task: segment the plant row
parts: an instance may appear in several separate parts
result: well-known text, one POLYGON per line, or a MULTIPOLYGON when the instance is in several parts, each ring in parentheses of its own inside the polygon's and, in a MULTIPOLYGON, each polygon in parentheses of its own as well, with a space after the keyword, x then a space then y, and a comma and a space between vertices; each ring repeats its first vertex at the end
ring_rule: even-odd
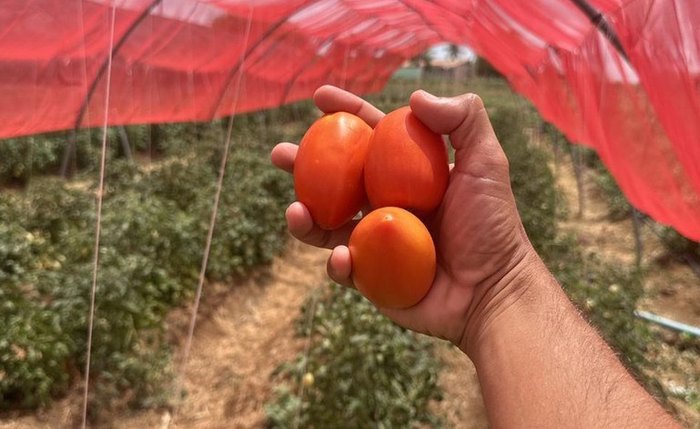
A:
MULTIPOLYGON (((219 124, 199 129, 168 125, 162 135, 166 149, 161 160, 144 166, 111 155, 107 165, 97 277, 96 310, 91 359, 94 400, 104 407, 125 396, 132 406, 148 406, 168 399, 164 387, 169 380, 169 348, 164 335, 164 319, 168 312, 192 296, 203 256, 204 243, 211 213, 221 155, 222 130, 219 124)), ((52 176, 34 176, 24 191, 4 191, 0 203, 0 326, 4 327, 0 333, 0 408, 36 407, 63 393, 78 378, 85 365, 88 311, 93 269, 97 181, 94 169, 88 169, 69 182, 52 176)), ((261 140, 253 125, 238 131, 227 167, 207 276, 208 280, 225 280, 247 273, 252 267, 270 262, 283 246, 285 239, 284 208, 294 198, 290 179, 270 166, 267 155, 271 141, 261 140)))

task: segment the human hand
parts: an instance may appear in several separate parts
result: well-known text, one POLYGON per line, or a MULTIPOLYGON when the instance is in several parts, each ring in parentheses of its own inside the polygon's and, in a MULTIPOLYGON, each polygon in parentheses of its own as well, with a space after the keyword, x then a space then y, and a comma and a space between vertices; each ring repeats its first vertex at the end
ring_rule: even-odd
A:
MULTIPOLYGON (((490 320, 519 296, 516 279, 524 274, 538 259, 528 240, 519 217, 510 185, 507 159, 494 133, 481 100, 472 93, 452 98, 437 98, 423 91, 417 91, 409 98, 412 111, 422 122, 436 133, 448 135, 455 150, 455 164, 451 171, 448 188, 440 206, 433 216, 425 221, 433 236, 437 252, 437 269, 434 282, 428 294, 416 305, 407 309, 379 309, 385 314, 401 325, 410 329, 449 340, 467 352, 469 339, 478 337, 490 320)), ((313 224, 310 213, 301 203, 295 202, 287 208, 286 216, 290 233, 300 240, 312 245, 334 249, 328 261, 328 275, 339 284, 351 285, 352 262, 347 242, 355 221, 335 231, 326 231, 313 224)), ((358 97, 337 88, 325 86, 315 92, 314 101, 323 112, 346 111, 358 115, 373 127, 384 114, 358 97)), ((297 146, 281 142, 271 153, 273 164, 292 173, 297 146)))

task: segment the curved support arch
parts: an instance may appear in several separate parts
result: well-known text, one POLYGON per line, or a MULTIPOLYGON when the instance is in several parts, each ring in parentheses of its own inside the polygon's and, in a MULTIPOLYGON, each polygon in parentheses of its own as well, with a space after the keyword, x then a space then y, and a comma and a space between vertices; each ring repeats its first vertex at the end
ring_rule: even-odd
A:
POLYGON ((629 58, 613 28, 610 25, 601 12, 596 9, 585 0, 570 0, 590 21, 606 38, 620 54, 629 64, 629 58))

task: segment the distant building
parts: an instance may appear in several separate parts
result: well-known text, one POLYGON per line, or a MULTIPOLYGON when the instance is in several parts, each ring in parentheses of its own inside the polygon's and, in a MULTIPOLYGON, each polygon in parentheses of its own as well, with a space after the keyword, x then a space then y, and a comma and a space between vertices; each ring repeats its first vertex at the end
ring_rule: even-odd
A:
POLYGON ((424 77, 429 78, 441 78, 450 79, 458 81, 465 81, 471 78, 475 75, 475 63, 472 61, 466 61, 463 59, 454 60, 444 59, 437 59, 430 62, 430 66, 425 69, 424 77))
POLYGON ((424 61, 420 61, 418 66, 415 62, 406 62, 401 68, 396 71, 392 77, 395 79, 416 80, 420 80, 424 78, 433 79, 447 79, 457 81, 465 81, 474 76, 476 72, 475 63, 472 61, 466 61, 463 59, 454 60, 442 59, 434 59, 427 63, 424 61))

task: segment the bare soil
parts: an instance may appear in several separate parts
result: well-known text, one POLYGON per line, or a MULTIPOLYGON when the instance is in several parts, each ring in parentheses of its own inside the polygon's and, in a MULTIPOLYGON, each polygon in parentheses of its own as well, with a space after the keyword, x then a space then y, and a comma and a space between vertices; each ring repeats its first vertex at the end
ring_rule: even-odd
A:
MULTIPOLYGON (((186 395, 176 409, 158 412, 153 411, 127 416, 113 426, 117 428, 154 427, 187 428, 241 428, 264 427, 264 405, 273 393, 270 378, 271 373, 282 363, 294 357, 304 346, 304 341, 295 335, 293 322, 298 316, 301 305, 311 290, 326 284, 324 267, 328 252, 292 241, 285 254, 274 263, 268 277, 261 281, 249 280, 228 290, 200 324, 193 342, 192 351, 186 370, 184 385, 186 395)), ((173 319, 184 320, 188 318, 176 315, 173 319)))

